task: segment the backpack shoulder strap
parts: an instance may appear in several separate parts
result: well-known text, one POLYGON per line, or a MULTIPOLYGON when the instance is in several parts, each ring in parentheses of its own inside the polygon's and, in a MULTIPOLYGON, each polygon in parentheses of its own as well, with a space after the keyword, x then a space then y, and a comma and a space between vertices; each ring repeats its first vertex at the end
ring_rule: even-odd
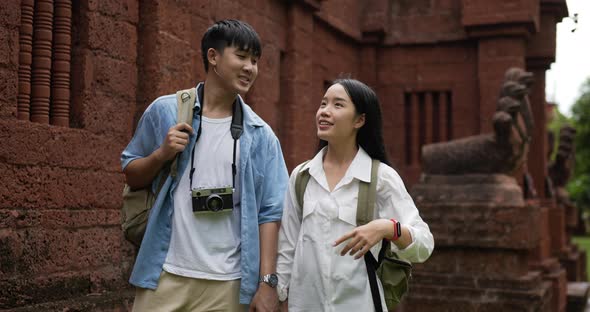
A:
POLYGON ((177 105, 178 112, 177 119, 177 123, 183 122, 191 124, 193 119, 193 110, 196 98, 196 88, 191 88, 189 89, 181 90, 176 93, 177 105))
POLYGON ((295 185, 295 193, 298 205, 299 205, 299 209, 303 210, 303 204, 304 194, 305 190, 310 178, 310 174, 308 169, 304 170, 302 168, 311 160, 307 160, 302 164, 300 169, 296 176, 295 185))
MULTIPOLYGON (((189 89, 181 90, 176 92, 177 108, 177 123, 181 123, 184 122, 192 126, 193 114, 193 110, 196 97, 196 88, 191 88, 189 89)), ((175 178, 177 174, 178 160, 180 155, 179 153, 173 161, 170 168, 170 175, 175 178)))
MULTIPOLYGON (((362 182, 359 183, 359 188, 357 208, 357 226, 363 225, 373 220, 376 200, 376 193, 378 178, 378 169, 381 161, 373 158, 371 166, 371 178, 370 183, 362 182)), ((389 248, 389 244, 387 240, 383 240, 382 247, 379 254, 379 261, 373 257, 372 253, 368 252, 364 255, 365 263, 368 274, 369 282, 375 311, 383 311, 376 275, 376 271, 384 254, 385 250, 389 248)))
POLYGON ((357 212, 356 216, 357 226, 363 225, 373 220, 374 216, 374 210, 376 199, 376 194, 378 175, 378 169, 381 162, 377 159, 372 159, 371 170, 371 178, 370 183, 362 182, 362 180, 359 184, 358 198, 357 205, 357 212))

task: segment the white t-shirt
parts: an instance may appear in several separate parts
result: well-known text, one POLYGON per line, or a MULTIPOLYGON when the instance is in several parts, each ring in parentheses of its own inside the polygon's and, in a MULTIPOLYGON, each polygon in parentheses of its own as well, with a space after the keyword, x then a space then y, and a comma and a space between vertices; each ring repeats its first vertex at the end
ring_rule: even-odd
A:
MULTIPOLYGON (((331 192, 329 189, 322 162, 326 147, 309 162, 303 168, 308 167, 311 177, 305 191, 303 210, 296 201, 295 188, 295 178, 302 165, 298 166, 292 173, 289 184, 289 190, 286 196, 279 237, 277 267, 279 282, 277 289, 281 300, 288 298, 289 312, 318 311, 342 311, 346 312, 375 311, 366 268, 363 258, 356 260, 350 255, 340 256, 340 252, 348 241, 334 247, 333 242, 356 227, 356 217, 359 181, 371 182, 371 158, 361 147, 344 176, 331 192)), ((412 262, 423 262, 431 255, 434 245, 433 237, 427 224, 422 220, 412 199, 406 190, 402 180, 393 168, 381 163, 378 172, 377 189, 374 218, 396 219, 409 229, 413 242, 402 251, 394 244, 390 245, 400 258, 412 262)), ((381 247, 381 242, 370 249, 376 259, 381 247)), ((381 284, 379 281, 382 306, 386 310, 381 284)))
MULTIPOLYGON (((187 277, 214 280, 233 280, 241 278, 240 259, 241 244, 240 235, 240 200, 239 175, 236 173, 236 188, 233 195, 234 209, 217 212, 211 212, 194 214, 192 210, 192 199, 189 186, 191 169, 189 164, 183 174, 174 194, 174 210, 172 218, 172 229, 170 246, 163 268, 166 272, 187 277)), ((194 160, 193 189, 200 188, 209 188, 232 187, 232 166, 234 141, 230 133, 230 129, 232 117, 217 119, 202 117, 201 135, 196 144, 194 160)), ((239 162, 239 141, 236 145, 236 167, 239 162)))

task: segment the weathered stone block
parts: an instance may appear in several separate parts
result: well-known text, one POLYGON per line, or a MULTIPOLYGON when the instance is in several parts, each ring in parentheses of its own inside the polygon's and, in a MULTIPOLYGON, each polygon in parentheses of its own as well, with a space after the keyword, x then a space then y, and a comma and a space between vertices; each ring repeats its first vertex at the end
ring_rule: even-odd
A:
POLYGON ((585 311, 587 308, 588 300, 590 293, 590 284, 586 282, 573 282, 567 284, 567 312, 574 312, 585 311))
POLYGON ((531 217, 536 212, 524 204, 521 191, 513 178, 503 175, 492 175, 434 176, 424 175, 420 183, 414 186, 411 193, 425 220, 430 224, 431 230, 437 241, 437 246, 475 246, 487 248, 530 249, 534 247, 538 240, 538 234, 529 230, 537 226, 531 217))
POLYGON ((17 27, 11 26, 0 25, 0 36, 6 43, 0 47, 0 65, 6 66, 10 68, 16 68, 19 63, 19 31, 17 27))
MULTIPOLYGON (((12 26, 20 26, 21 10, 21 1, 5 1, 1 7, 0 5, 0 20, 1 24, 12 26)), ((3 27, 5 26, 0 26, 0 28, 3 27)))
POLYGON ((55 229, 41 227, 22 229, 17 231, 20 240, 19 244, 23 246, 22 259, 26 259, 24 263, 19 263, 19 272, 24 276, 48 274, 71 271, 90 270, 97 267, 109 267, 122 261, 120 249, 122 234, 119 226, 106 226, 100 225, 86 228, 74 226, 69 228, 55 229))
POLYGON ((491 2, 483 0, 462 0, 462 24, 467 27, 471 26, 520 23, 528 24, 532 31, 537 29, 539 22, 539 1, 531 0, 511 0, 499 2, 491 2))
MULTIPOLYGON (((77 116, 82 123, 84 129, 98 136, 105 136, 121 142, 126 142, 131 136, 133 128, 133 118, 135 111, 135 106, 131 105, 125 97, 119 97, 96 90, 91 94, 83 94, 81 98, 83 101, 83 109, 77 116)), ((114 152, 111 157, 120 158, 114 152)), ((121 151, 124 147, 123 144, 121 151)))
POLYGON ((527 262, 527 254, 521 251, 507 250, 488 250, 481 248, 455 248, 439 244, 438 236, 433 232, 437 246, 432 255, 426 263, 418 266, 420 271, 442 273, 447 273, 456 275, 475 276, 479 278, 489 277, 492 278, 506 278, 525 275, 529 270, 527 262))
POLYGON ((98 91, 99 91, 116 96, 119 96, 130 101, 135 98, 137 87, 137 72, 135 68, 135 63, 131 63, 119 60, 107 56, 97 55, 92 56, 93 66, 93 74, 92 87, 98 91))
POLYGON ((130 63, 135 63, 137 56, 137 27, 126 22, 119 21, 109 16, 102 15, 97 13, 88 13, 88 48, 94 51, 100 51, 106 53, 107 56, 130 63))
MULTIPOLYGON (((402 311, 478 311, 547 311, 551 311, 551 286, 549 282, 541 282, 538 275, 519 279, 499 281, 495 284, 503 286, 497 288, 488 286, 466 287, 454 284, 455 279, 441 279, 442 283, 427 284, 422 282, 411 285, 410 291, 401 306, 402 311), (531 283, 531 278, 537 281, 533 286, 531 283)), ((417 274, 416 279, 422 280, 422 276, 417 274)))
MULTIPOLYGON (((27 309, 27 306, 42 304, 48 302, 58 305, 60 300, 70 300, 68 308, 72 308, 77 305, 76 301, 86 301, 82 298, 77 297, 109 291, 117 291, 123 293, 128 297, 129 289, 127 285, 121 283, 120 275, 121 271, 102 268, 95 268, 85 271, 73 273, 62 273, 50 274, 43 276, 37 276, 23 277, 12 279, 0 279, 0 309, 23 307, 22 308, 8 311, 39 311, 32 309, 27 309), (94 286, 99 284, 108 285, 108 288, 98 288, 94 286)), ((60 310, 45 309, 44 307, 51 308, 52 304, 48 304, 40 307, 42 311, 64 311, 60 310)))
POLYGON ((111 173, 103 171, 93 171, 69 169, 45 166, 41 167, 37 166, 23 167, 0 163, 0 169, 3 173, 3 178, 0 182, 0 198, 4 198, 0 203, 0 208, 22 208, 33 209, 40 207, 53 209, 74 207, 83 208, 102 208, 111 209, 120 207, 123 177, 120 173, 111 173))
POLYGON ((114 17, 115 19, 123 21, 127 21, 133 24, 137 24, 139 21, 139 1, 135 0, 88 0, 88 10, 92 12, 96 11, 97 12, 102 14, 102 15, 114 17))
MULTIPOLYGON (((0 139, 4 144, 4 148, 0 149, 0 157, 5 163, 20 166, 32 166, 45 165, 53 167, 58 167, 97 170, 104 170, 112 172, 120 172, 120 153, 128 142, 108 137, 97 136, 87 131, 60 127, 53 127, 36 123, 7 121, 0 121, 0 139), (25 145, 36 147, 31 149, 24 149, 25 145)), ((109 123, 102 120, 105 124, 109 123)))
POLYGON ((0 118, 5 119, 8 117, 16 116, 18 89, 17 87, 18 79, 17 72, 13 70, 6 68, 0 67, 0 118))

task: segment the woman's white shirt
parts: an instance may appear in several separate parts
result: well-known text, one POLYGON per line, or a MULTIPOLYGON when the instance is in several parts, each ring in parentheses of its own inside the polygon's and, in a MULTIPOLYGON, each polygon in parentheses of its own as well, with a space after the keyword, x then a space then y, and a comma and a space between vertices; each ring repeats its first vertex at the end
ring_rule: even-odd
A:
MULTIPOLYGON (((356 260, 351 255, 339 256, 347 241, 333 248, 334 241, 356 227, 356 211, 359 181, 370 182, 371 158, 361 147, 344 176, 330 193, 322 162, 326 147, 313 158, 306 165, 299 165, 291 174, 288 192, 286 196, 279 238, 277 272, 279 278, 278 293, 281 300, 289 299, 289 311, 370 311, 374 310, 366 269, 363 258, 356 260), (302 210, 297 202, 295 191, 295 179, 298 171, 308 168, 311 177, 304 193, 304 206, 302 210)), ((418 211, 406 189, 401 178, 393 168, 381 163, 378 172, 375 218, 395 219, 408 228, 412 237, 412 243, 401 251, 392 243, 392 249, 400 258, 413 262, 424 262, 430 255, 434 247, 434 240, 428 226, 421 218, 418 211)), ((380 242, 370 250, 376 258, 381 247, 380 242)), ((379 285, 383 307, 385 308, 381 286, 379 285)))

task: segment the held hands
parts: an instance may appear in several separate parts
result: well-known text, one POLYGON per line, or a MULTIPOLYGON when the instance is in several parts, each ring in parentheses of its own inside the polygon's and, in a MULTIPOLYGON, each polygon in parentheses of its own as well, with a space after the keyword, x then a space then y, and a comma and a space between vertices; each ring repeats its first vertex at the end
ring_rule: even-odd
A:
POLYGON ((336 240, 333 245, 335 247, 349 239, 350 240, 341 251, 339 255, 344 256, 348 251, 351 256, 355 256, 355 260, 364 256, 370 249, 372 247, 384 238, 392 236, 393 229, 392 222, 386 219, 376 219, 362 226, 357 227, 336 240))
POLYGON ((170 128, 162 144, 157 151, 157 158, 163 161, 167 161, 173 159, 177 153, 184 151, 189 141, 189 135, 193 133, 193 128, 186 123, 180 123, 170 128))

